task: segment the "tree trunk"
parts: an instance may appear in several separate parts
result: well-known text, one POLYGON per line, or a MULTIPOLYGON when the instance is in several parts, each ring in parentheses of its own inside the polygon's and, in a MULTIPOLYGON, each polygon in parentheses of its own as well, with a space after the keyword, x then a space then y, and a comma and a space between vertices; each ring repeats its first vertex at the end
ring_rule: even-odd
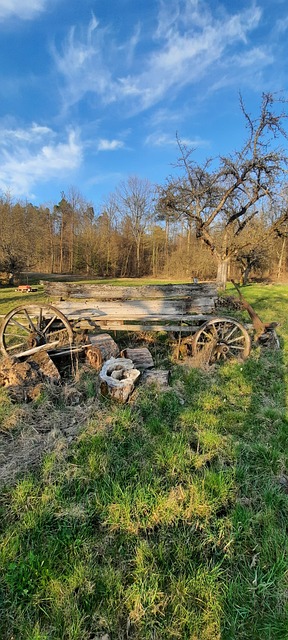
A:
POLYGON ((136 263, 137 277, 141 276, 140 275, 140 257, 141 239, 141 235, 137 237, 136 244, 136 263))
POLYGON ((250 273, 252 268, 250 265, 247 265, 243 271, 241 275, 241 284, 245 286, 248 282, 250 273))
POLYGON ((191 276, 190 269, 190 254, 191 236, 191 224, 188 225, 187 238, 187 243, 186 247, 187 251, 187 257, 186 274, 187 276, 191 276))
POLYGON ((230 258, 227 259, 218 261, 217 276, 217 287, 220 289, 225 290, 226 288, 228 272, 228 267, 230 262, 230 258))
POLYGON ((283 271, 284 256, 286 245, 286 237, 283 237, 281 250, 278 263, 277 278, 279 280, 283 271))

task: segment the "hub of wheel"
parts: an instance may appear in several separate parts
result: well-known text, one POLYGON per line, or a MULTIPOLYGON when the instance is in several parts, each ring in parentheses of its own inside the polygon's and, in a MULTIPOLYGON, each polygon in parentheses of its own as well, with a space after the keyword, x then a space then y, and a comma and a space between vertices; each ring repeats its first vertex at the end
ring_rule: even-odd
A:
POLYGON ((46 344, 46 342, 44 336, 39 333, 35 332, 31 332, 27 342, 30 349, 31 348, 38 347, 38 346, 46 344))

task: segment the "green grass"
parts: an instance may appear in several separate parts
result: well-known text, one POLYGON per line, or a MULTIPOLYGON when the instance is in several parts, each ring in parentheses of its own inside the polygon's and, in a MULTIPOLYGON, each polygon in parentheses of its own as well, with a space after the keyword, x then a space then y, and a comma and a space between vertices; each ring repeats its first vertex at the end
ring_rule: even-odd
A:
MULTIPOLYGON (((288 640, 287 594, 287 554, 288 488, 283 479, 288 475, 287 350, 288 286, 253 286, 245 288, 245 295, 265 320, 279 320, 282 349, 276 352, 254 350, 247 362, 225 364, 208 373, 180 366, 173 369, 171 390, 163 392, 139 389, 130 404, 118 406, 104 400, 97 404, 79 438, 65 454, 59 451, 47 456, 37 470, 18 478, 17 484, 3 489, 0 505, 0 640, 91 640, 108 634, 109 639, 156 640, 288 640)), ((2 393, 3 419, 12 421, 13 407, 2 393)), ((29 409, 31 418, 39 408, 32 405, 29 409)))

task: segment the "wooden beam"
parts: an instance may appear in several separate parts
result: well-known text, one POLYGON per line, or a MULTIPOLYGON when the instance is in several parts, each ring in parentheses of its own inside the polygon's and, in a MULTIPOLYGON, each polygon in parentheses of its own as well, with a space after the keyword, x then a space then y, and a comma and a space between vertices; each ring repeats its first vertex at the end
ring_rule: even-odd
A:
POLYGON ((81 283, 54 282, 42 281, 45 293, 49 296, 55 297, 103 300, 117 300, 162 299, 171 299, 203 297, 217 297, 217 292, 216 283, 212 282, 208 282, 195 284, 190 283, 184 284, 147 285, 133 286, 123 286, 119 285, 115 286, 106 284, 100 285, 81 283))

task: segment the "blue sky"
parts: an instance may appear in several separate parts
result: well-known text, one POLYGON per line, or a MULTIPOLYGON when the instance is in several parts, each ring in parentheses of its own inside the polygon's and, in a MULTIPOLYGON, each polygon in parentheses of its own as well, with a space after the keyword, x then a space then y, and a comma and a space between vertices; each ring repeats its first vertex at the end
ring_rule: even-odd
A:
POLYGON ((175 133, 195 150, 195 160, 230 152, 241 144, 245 130, 239 107, 239 90, 251 114, 258 111, 262 91, 282 92, 287 96, 288 64, 288 0, 226 0, 222 2, 198 0, 0 0, 1 109, 0 114, 0 189, 14 198, 41 204, 55 203, 72 185, 97 207, 120 182, 132 174, 159 184, 172 172, 177 156, 175 133))

